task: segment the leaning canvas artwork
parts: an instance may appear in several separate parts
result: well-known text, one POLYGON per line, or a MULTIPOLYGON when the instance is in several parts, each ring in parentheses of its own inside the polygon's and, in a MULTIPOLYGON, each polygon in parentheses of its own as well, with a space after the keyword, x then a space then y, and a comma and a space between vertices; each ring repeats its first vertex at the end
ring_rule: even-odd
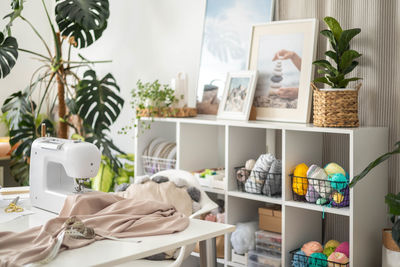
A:
POLYGON ((247 61, 250 44, 251 31, 252 25, 271 21, 273 12, 273 0, 207 0, 207 4, 206 8, 199 74, 197 90, 197 104, 198 112, 204 114, 216 114, 219 106, 225 85, 227 73, 234 71, 247 70, 247 61))

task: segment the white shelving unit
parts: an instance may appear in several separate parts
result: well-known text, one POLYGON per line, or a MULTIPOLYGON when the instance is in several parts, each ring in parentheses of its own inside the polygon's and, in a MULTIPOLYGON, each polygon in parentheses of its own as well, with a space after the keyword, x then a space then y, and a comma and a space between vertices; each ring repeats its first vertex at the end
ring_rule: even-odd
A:
MULTIPOLYGON (((329 159, 345 166, 351 178, 357 174, 371 161, 388 149, 388 132, 386 128, 374 127, 348 128, 321 128, 306 124, 253 121, 247 122, 218 120, 211 116, 198 116, 200 117, 183 119, 171 118, 154 119, 151 129, 139 134, 135 141, 136 156, 135 169, 137 175, 143 175, 141 155, 148 142, 158 136, 177 143, 177 161, 176 168, 191 171, 204 168, 225 167, 226 173, 226 190, 205 188, 214 198, 218 195, 225 200, 226 222, 230 224, 258 219, 258 208, 270 203, 282 205, 282 266, 291 266, 289 252, 300 247, 304 243, 311 240, 322 241, 322 213, 341 217, 339 221, 345 221, 345 225, 334 228, 345 228, 346 238, 350 243, 350 267, 370 267, 380 266, 381 243, 380 232, 386 225, 386 207, 384 203, 384 197, 387 192, 388 171, 386 162, 375 169, 367 176, 371 176, 350 190, 350 206, 346 208, 329 208, 293 200, 289 175, 297 164, 304 162, 308 165, 315 164, 324 165, 324 154, 327 148, 323 146, 325 138, 329 135, 345 141, 347 145, 334 147, 338 155, 345 155, 344 157, 329 159), (243 166, 249 158, 257 159, 259 155, 268 151, 281 158, 283 163, 282 178, 282 198, 272 198, 238 191, 233 167, 243 166)), ((242 266, 236 263, 231 263, 231 255, 230 234, 225 239, 225 259, 218 261, 226 266, 242 266)))

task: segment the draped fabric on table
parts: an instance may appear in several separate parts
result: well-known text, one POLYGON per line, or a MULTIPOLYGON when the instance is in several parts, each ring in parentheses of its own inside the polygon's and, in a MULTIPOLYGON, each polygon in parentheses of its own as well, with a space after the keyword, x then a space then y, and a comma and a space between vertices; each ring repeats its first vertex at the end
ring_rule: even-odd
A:
MULTIPOLYGON (((360 126, 384 126, 389 127, 389 148, 392 148, 395 142, 400 139, 400 0, 386 0, 382 1, 370 0, 276 0, 275 13, 275 20, 299 19, 317 17, 320 21, 320 29, 326 27, 322 21, 323 17, 328 15, 337 18, 344 28, 353 28, 358 27, 362 29, 361 34, 355 38, 351 47, 363 54, 360 60, 360 65, 354 72, 355 76, 362 77, 363 86, 360 90, 359 103, 360 126)), ((338 159, 338 155, 348 170, 348 154, 340 151, 346 151, 349 144, 344 138, 327 134, 324 139, 324 163, 331 158, 338 159)), ((393 157, 389 161, 389 192, 395 193, 400 191, 400 157, 393 157)), ((323 58, 327 47, 327 43, 325 37, 319 36, 317 58, 323 58)), ((334 223, 327 225, 328 232, 338 225, 334 223)), ((341 231, 336 231, 348 236, 348 233, 341 231)), ((348 229, 346 225, 344 229, 348 229)))

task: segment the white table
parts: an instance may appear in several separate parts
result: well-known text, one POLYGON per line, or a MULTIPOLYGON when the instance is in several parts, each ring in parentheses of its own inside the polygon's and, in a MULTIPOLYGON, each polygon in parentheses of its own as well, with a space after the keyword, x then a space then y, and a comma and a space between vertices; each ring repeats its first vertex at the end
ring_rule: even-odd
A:
MULTIPOLYGON (((187 229, 181 232, 173 234, 135 238, 131 240, 140 240, 140 243, 134 243, 106 240, 98 241, 81 248, 62 252, 50 263, 46 266, 68 267, 73 266, 112 266, 134 260, 139 259, 159 253, 201 241, 201 249, 200 254, 202 266, 206 266, 206 262, 204 252, 204 244, 206 239, 215 239, 216 236, 222 235, 233 231, 235 227, 230 225, 211 222, 194 219, 190 219, 190 223, 187 229)), ((0 224, 0 231, 11 231, 20 232, 35 226, 42 225, 50 219, 58 215, 38 209, 30 207, 34 214, 21 217, 9 222, 0 224)))

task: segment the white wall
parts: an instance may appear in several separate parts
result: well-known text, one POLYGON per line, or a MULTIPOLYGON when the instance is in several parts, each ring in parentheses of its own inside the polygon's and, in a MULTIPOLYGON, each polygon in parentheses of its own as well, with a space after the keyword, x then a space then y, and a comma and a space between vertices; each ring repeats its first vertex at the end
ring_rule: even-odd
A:
MULTIPOLYGON (((120 117, 112 129, 112 134, 117 145, 127 152, 133 151, 133 133, 127 136, 117 134, 118 129, 130 123, 133 116, 133 111, 130 106, 130 92, 135 86, 138 79, 145 81, 151 81, 158 79, 163 83, 169 83, 170 79, 174 77, 177 72, 184 71, 188 73, 190 93, 189 98, 194 103, 198 72, 205 6, 205 0, 121 0, 117 1, 110 1, 110 17, 108 27, 101 38, 94 44, 80 52, 91 60, 110 59, 114 61, 109 64, 98 64, 95 69, 101 76, 108 72, 113 74, 121 88, 122 94, 126 102, 124 109, 120 117)), ((29 78, 36 64, 21 57, 12 74, 5 79, 0 81, 0 102, 2 103, 6 96, 28 84, 29 78)), ((31 0, 26 3, 26 17, 33 18, 34 23, 40 25, 40 29, 47 26, 43 16, 34 16, 36 12, 41 9, 40 2, 31 0)), ((14 30, 21 46, 35 47, 40 46, 32 34, 26 34, 26 29, 17 24, 14 30)), ((8 9, 8 1, 1 1, 0 10, 8 9)))

